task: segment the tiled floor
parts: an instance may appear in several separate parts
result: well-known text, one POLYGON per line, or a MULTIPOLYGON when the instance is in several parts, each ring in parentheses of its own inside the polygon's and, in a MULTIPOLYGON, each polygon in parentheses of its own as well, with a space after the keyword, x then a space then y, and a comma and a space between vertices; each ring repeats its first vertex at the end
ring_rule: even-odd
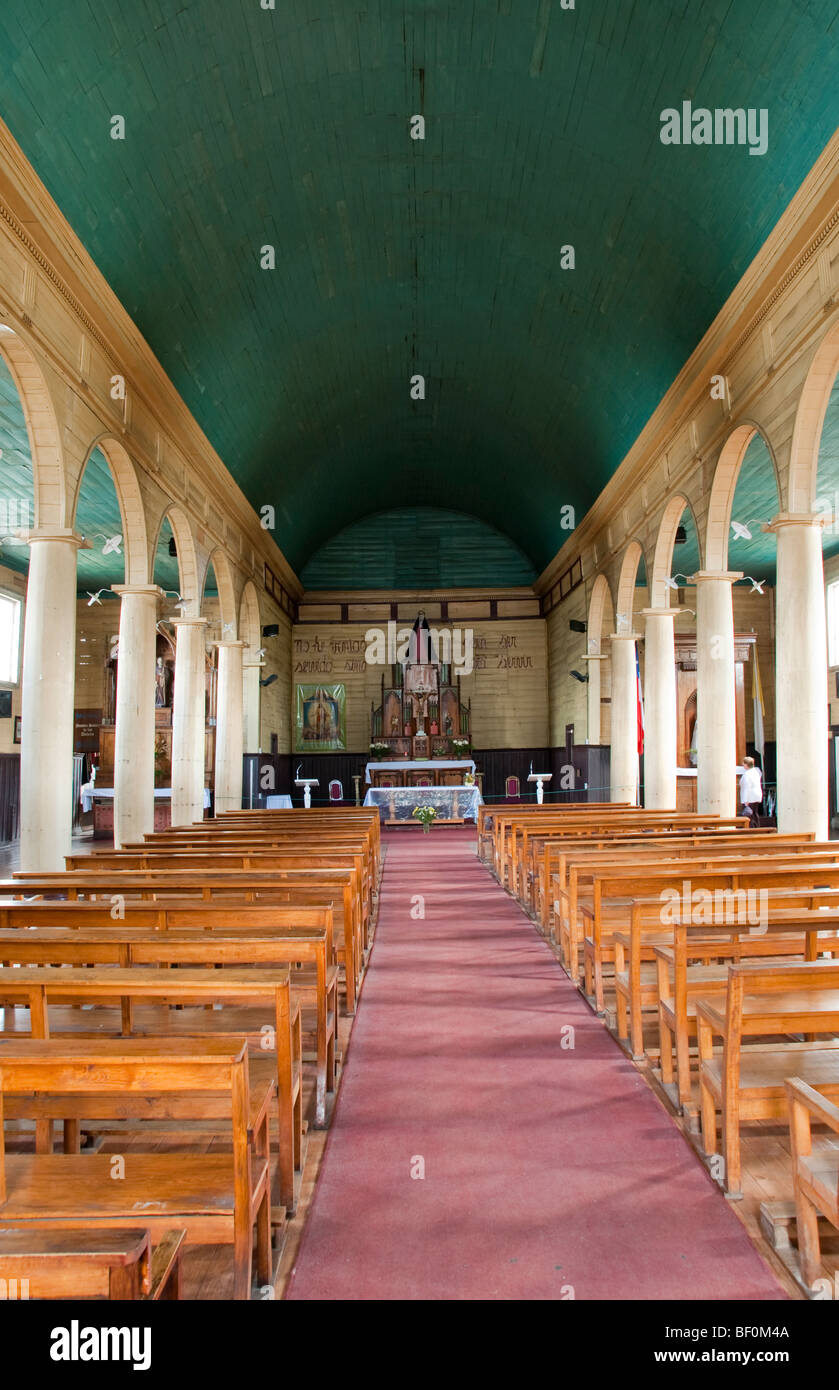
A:
MULTIPOLYGON (((83 829, 74 834, 71 845, 71 853, 79 854, 91 851, 94 847, 98 849, 106 849, 113 846, 109 839, 92 840, 92 829, 83 829)), ((0 845, 0 877, 6 877, 18 869, 20 845, 18 840, 0 845)))

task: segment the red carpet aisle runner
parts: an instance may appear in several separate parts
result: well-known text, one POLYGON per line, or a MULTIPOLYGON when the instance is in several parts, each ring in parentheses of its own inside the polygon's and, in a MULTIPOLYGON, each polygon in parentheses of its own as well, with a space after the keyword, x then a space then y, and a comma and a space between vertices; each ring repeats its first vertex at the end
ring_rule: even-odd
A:
POLYGON ((773 1299, 785 1296, 743 1229, 645 1084, 568 981, 529 921, 475 857, 474 834, 440 828, 427 836, 412 830, 389 832, 377 936, 316 1194, 287 1296, 292 1299, 558 1299, 572 1285, 577 1299, 773 1299), (410 916, 418 894, 424 896, 425 920, 410 916), (569 1025, 574 1031, 574 1050, 562 1048, 569 1025))

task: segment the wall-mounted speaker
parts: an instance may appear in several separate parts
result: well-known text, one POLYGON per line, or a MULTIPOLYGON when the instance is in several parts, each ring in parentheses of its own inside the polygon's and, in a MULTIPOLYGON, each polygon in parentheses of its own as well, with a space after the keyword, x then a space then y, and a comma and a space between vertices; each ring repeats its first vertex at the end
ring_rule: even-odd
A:
POLYGON ((279 624, 270 624, 262 627, 262 637, 271 637, 279 635, 279 624))

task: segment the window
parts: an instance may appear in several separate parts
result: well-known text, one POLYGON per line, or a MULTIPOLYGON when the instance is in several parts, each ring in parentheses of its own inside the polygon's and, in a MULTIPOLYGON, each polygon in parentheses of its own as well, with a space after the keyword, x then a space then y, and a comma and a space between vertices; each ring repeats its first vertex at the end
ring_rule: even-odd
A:
POLYGON ((827 602, 828 665, 832 667, 839 666, 839 581, 834 581, 827 586, 826 594, 827 602))
POLYGON ((19 599, 0 593, 0 684, 17 684, 19 677, 20 643, 20 625, 22 604, 19 599))

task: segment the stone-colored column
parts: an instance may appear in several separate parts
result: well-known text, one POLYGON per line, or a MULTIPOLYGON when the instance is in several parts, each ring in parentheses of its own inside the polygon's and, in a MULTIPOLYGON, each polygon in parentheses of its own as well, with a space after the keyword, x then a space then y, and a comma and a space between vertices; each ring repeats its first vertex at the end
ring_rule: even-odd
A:
POLYGON ((714 813, 724 817, 734 816, 737 810, 735 673, 732 584, 743 575, 739 572, 699 572, 688 581, 697 587, 697 810, 702 813, 714 813))
POLYGON ((612 672, 611 705, 611 754, 610 763, 611 801, 636 804, 639 772, 637 726, 636 664, 636 633, 615 633, 610 636, 612 672))
POLYGON ((57 872, 65 869, 64 857, 72 851, 74 699, 76 656, 77 551, 83 541, 69 529, 43 529, 29 533, 30 556, 25 615, 22 673, 22 724, 20 766, 20 868, 28 872, 57 872))
POLYGON ((216 643, 218 651, 218 667, 214 790, 214 806, 216 815, 228 810, 242 810, 243 746, 243 651, 245 643, 241 641, 224 641, 216 643))
POLYGON ((644 779, 644 805, 650 809, 675 809, 677 792, 676 766, 677 762, 677 705, 674 630, 675 609, 667 608, 644 609, 645 625, 644 697, 645 707, 644 779))
POLYGON ((607 659, 606 655, 590 652, 584 658, 588 677, 587 694, 587 740, 589 744, 599 745, 601 740, 601 663, 607 659))
POLYGON ((828 786, 828 704, 825 600, 821 528, 822 516, 781 514, 771 522, 777 537, 776 650, 777 808, 780 833, 815 833, 818 839, 827 839, 829 819, 828 786))
POLYGON ((156 586, 122 586, 111 586, 121 599, 116 701, 114 769, 114 843, 116 848, 139 840, 154 828, 155 663, 158 604, 164 593, 156 586))
POLYGON ((261 690, 260 685, 261 674, 265 664, 257 660, 243 661, 243 697, 244 703, 243 726, 243 753, 258 753, 260 749, 261 690))
POLYGON ((178 618, 173 622, 177 632, 174 689, 172 751, 172 802, 171 819, 173 825, 191 824, 204 818, 205 691, 205 642, 206 618, 178 618))

